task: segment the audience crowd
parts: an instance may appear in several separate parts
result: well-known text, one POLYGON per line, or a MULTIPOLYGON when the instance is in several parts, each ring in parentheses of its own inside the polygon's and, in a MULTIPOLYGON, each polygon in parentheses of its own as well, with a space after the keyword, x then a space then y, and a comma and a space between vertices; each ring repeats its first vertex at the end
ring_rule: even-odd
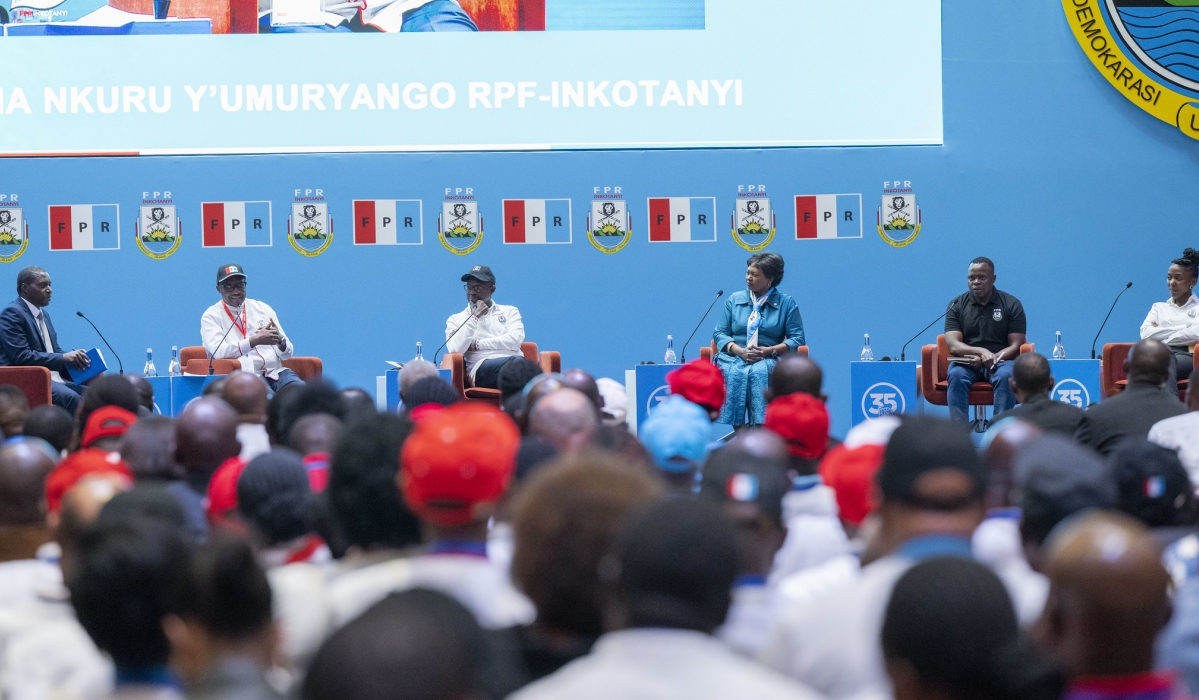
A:
POLYGON ((1127 389, 1084 411, 1051 401, 1048 361, 1032 352, 1014 361, 1011 384, 1020 405, 997 418, 980 440, 960 424, 925 416, 886 416, 855 426, 841 441, 831 436, 820 367, 802 354, 783 355, 770 377, 763 423, 721 438, 711 422, 727 410, 722 372, 705 359, 682 365, 668 375, 671 392, 632 435, 622 384, 575 369, 551 375, 525 359, 506 363, 498 377, 501 405, 462 400, 429 362, 413 361, 400 372, 400 414, 377 412, 365 391, 316 382, 285 387, 270 397, 261 376, 239 372, 213 384, 175 419, 153 414, 153 388, 139 377, 105 376, 91 382, 74 416, 52 405, 30 409, 19 389, 0 388, 0 699, 409 700, 733 699, 792 700, 1162 700, 1199 694, 1199 391, 1180 402, 1169 381, 1170 354, 1148 339, 1130 353, 1127 389))

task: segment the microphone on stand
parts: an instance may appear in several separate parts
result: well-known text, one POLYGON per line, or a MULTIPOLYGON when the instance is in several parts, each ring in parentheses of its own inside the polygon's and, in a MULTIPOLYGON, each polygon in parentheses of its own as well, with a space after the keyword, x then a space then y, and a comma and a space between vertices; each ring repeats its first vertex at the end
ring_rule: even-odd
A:
POLYGON ((1133 286, 1133 284, 1130 280, 1116 297, 1108 313, 1100 327, 1093 341, 1091 348, 1091 359, 1096 359, 1095 345, 1096 345, 1098 338, 1106 324, 1119 299, 1127 290, 1133 286))
POLYGON ((689 337, 682 348, 680 364, 686 364, 686 359, 685 354, 687 346, 700 326, 704 321, 716 302, 723 294, 723 290, 719 290, 716 296, 701 319, 697 324, 691 335, 689 337))
POLYGON ((98 335, 112 353, 118 362, 119 368, 119 374, 123 375, 123 365, 118 355, 92 321, 85 316, 81 311, 76 311, 77 315, 89 323, 97 333, 98 335))
POLYGON ((211 354, 208 355, 209 362, 208 369, 208 376, 214 376, 214 370, 213 363, 215 355, 227 337, 229 333, 236 325, 236 320, 243 317, 245 310, 244 303, 242 309, 233 320, 230 327, 226 331, 211 354))
POLYGON ((474 317, 474 310, 472 306, 469 311, 467 319, 447 337, 445 342, 435 351, 433 363, 437 367, 437 357, 441 349, 444 349, 450 340, 474 317))
POLYGON ((914 336, 907 341, 902 347, 900 361, 906 361, 906 347, 935 324, 947 315, 947 310, 926 326, 914 336))

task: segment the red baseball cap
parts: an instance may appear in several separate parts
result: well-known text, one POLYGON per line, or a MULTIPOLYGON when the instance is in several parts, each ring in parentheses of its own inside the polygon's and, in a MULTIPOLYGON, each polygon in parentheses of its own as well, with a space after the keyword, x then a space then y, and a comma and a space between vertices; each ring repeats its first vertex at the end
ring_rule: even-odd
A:
POLYGON ((113 474, 132 482, 132 474, 127 464, 121 459, 119 454, 89 447, 70 454, 48 475, 46 482, 46 496, 49 510, 54 513, 59 510, 63 496, 78 482, 85 477, 93 475, 113 474))
POLYGON ((723 373, 708 360, 699 359, 688 363, 668 373, 666 379, 672 394, 678 395, 708 410, 721 411, 725 400, 726 392, 723 373))
POLYGON ((95 410, 89 417, 84 428, 82 440, 82 445, 85 449, 97 440, 107 437, 124 435, 127 430, 137 419, 136 415, 118 406, 108 405, 95 410))
POLYGON ((826 405, 819 399, 807 393, 793 393, 776 398, 767 406, 764 427, 782 437, 787 442, 789 453, 802 459, 817 459, 825 454, 828 442, 830 421, 826 405))
POLYGON ((857 526, 875 509, 874 494, 875 475, 882 464, 886 445, 876 444, 865 444, 855 447, 848 447, 843 444, 832 449, 820 463, 819 472, 826 485, 833 489, 841 518, 857 526))
POLYGON ((208 484, 206 511, 209 521, 213 523, 222 523, 228 519, 226 514, 232 510, 236 510, 238 506, 237 491, 237 482, 248 461, 240 457, 233 457, 224 461, 213 474, 208 484))
POLYGON ((502 497, 514 472, 520 440, 519 430, 508 416, 492 406, 478 402, 463 402, 423 416, 402 447, 398 484, 406 502, 419 517, 435 525, 446 526, 461 526, 490 516, 492 505, 502 497))

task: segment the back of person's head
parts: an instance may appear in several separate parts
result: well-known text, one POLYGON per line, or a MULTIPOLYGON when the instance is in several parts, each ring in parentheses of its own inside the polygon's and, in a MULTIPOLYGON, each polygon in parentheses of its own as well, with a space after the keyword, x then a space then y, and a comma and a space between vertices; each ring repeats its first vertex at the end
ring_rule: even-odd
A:
POLYGON ((933 558, 915 565, 895 583, 885 614, 882 631, 882 648, 897 700, 920 700, 941 692, 940 697, 998 700, 1057 700, 1064 686, 1064 680, 1051 664, 1021 640, 1013 605, 1002 581, 985 566, 964 558, 933 558))
POLYGON ((255 372, 236 372, 229 376, 220 394, 221 398, 237 412, 241 421, 249 421, 260 422, 264 421, 268 402, 268 387, 264 379, 255 372))
POLYGON ((388 596, 329 637, 314 657, 300 691, 301 700, 454 700, 482 696, 483 676, 488 654, 486 638, 471 612, 455 600, 441 593, 422 588, 388 596))
POLYGON ((518 484, 523 482, 542 466, 552 462, 560 453, 550 444, 536 437, 522 437, 517 454, 516 469, 514 479, 518 484))
POLYGON ((163 617, 179 613, 183 586, 186 581, 190 555, 189 546, 180 531, 151 518, 99 522, 81 536, 72 573, 66 581, 77 619, 98 647, 109 655, 118 668, 147 668, 166 665, 170 654, 170 646, 163 629, 163 617))
POLYGON ((83 449, 70 454, 46 477, 46 500, 48 509, 52 514, 58 510, 64 495, 80 480, 90 475, 110 475, 126 484, 132 482, 132 474, 127 466, 117 454, 94 449, 83 449))
POLYGON ((723 373, 708 360, 699 359, 687 363, 668 373, 666 378, 671 394, 678 395, 705 409, 711 414, 719 414, 724 404, 726 392, 723 373))
POLYGON ((529 434, 537 437, 549 443, 562 453, 573 453, 582 447, 591 437, 598 426, 598 416, 595 406, 587 396, 574 389, 564 388, 547 395, 536 403, 529 415, 529 434))
POLYGON ((986 488, 987 474, 964 426, 936 418, 920 416, 905 416, 891 435, 884 452, 883 463, 877 474, 877 480, 883 501, 900 503, 915 509, 950 512, 980 505, 986 488))
POLYGON ((45 514, 45 487, 48 476, 55 467, 53 458, 30 441, 8 443, 0 448, 0 525, 13 526, 42 525, 45 514))
POLYGON ((138 416, 145 416, 153 414, 155 406, 153 387, 147 379, 138 374, 132 373, 122 376, 133 386, 138 397, 140 410, 138 412, 138 416))
POLYGON ((312 531, 312 496, 306 470, 299 454, 285 448, 277 448, 270 452, 257 456, 247 464, 237 480, 238 511, 266 547, 289 542, 312 531))
POLYGON ((443 406, 448 406, 462 400, 457 391, 450 383, 438 376, 431 376, 419 379, 413 383, 404 396, 409 397, 405 402, 405 407, 410 410, 423 405, 431 404, 443 406))
POLYGON ((89 418, 94 411, 104 406, 117 406, 136 415, 140 402, 136 389, 120 375, 104 375, 91 382, 81 400, 76 418, 76 432, 80 439, 89 418))
POLYGON ((720 507, 728 519, 736 526, 739 539, 739 574, 745 576, 765 576, 770 573, 776 554, 783 544, 788 532, 784 524, 782 502, 791 487, 785 463, 725 447, 710 454, 704 465, 700 494, 700 498, 720 507))
POLYGON ((74 426, 72 415, 61 407, 49 403, 32 409, 25 418, 24 425, 24 432, 26 436, 37 437, 43 439, 60 452, 69 448, 74 426))
POLYGON ((1174 527, 1196 524, 1196 501, 1193 488, 1188 474, 1174 451, 1142 440, 1126 440, 1108 458, 1119 493, 1119 509, 1152 528, 1174 527))
POLYGON ((412 385, 424 378, 439 376, 437 367, 431 362, 422 359, 409 361, 400 371, 398 380, 398 389, 400 398, 407 406, 410 402, 404 397, 408 397, 412 385))
POLYGON ((22 391, 16 386, 4 384, 0 386, 0 431, 6 439, 23 433, 24 422, 29 412, 28 400, 22 391))
POLYGON ((766 408, 764 427, 786 440, 788 451, 792 458, 792 465, 802 475, 815 474, 820 459, 827 451, 830 421, 826 404, 818 398, 804 392, 797 392, 774 398, 766 408))
POLYGON ((543 373, 541 366, 536 362, 523 357, 519 357, 504 364, 497 378, 497 387, 501 392, 504 402, 510 397, 521 393, 528 382, 535 377, 543 373))
MULTIPOLYGON (((225 386, 228 380, 228 376, 222 376, 214 379, 205 385, 201 392, 201 397, 208 397, 221 398, 225 386)), ((236 369, 233 374, 239 373, 242 370, 236 369)))
POLYGON ((342 428, 342 422, 331 415, 323 413, 318 413, 305 416, 298 420, 292 428, 290 434, 289 447, 303 455, 331 452, 342 428))
POLYGON ((657 406, 644 422, 639 430, 639 438, 649 452, 658 468, 668 474, 686 474, 694 472, 706 457, 706 447, 709 441, 711 424, 707 414, 702 408, 678 396, 671 396, 657 406))
POLYGON ((348 545, 366 549, 381 547, 403 548, 419 544, 421 540, 420 523, 397 492, 395 485, 401 447, 413 427, 411 422, 402 417, 381 413, 365 417, 345 427, 334 448, 329 470, 329 480, 324 497, 348 545))
POLYGON ((642 468, 654 470, 653 458, 643 444, 628 429, 624 424, 616 425, 601 424, 592 437, 590 447, 595 449, 612 453, 622 457, 628 464, 642 468))
POLYGON ((84 426, 80 444, 82 448, 94 447, 111 450, 119 450, 126 432, 137 420, 137 414, 116 406, 103 406, 92 412, 84 426))
POLYGON ((673 499, 655 503, 632 517, 616 544, 616 566, 604 567, 616 572, 615 603, 608 612, 607 629, 658 627, 695 630, 710 633, 723 623, 731 600, 731 588, 738 572, 738 546, 734 527, 715 506, 703 501, 673 499))
POLYGON ((513 581, 536 605, 539 624, 548 629, 581 636, 597 636, 603 631, 600 598, 599 566, 603 556, 611 550, 618 532, 631 514, 662 497, 664 488, 646 470, 631 466, 617 456, 595 452, 586 452, 538 471, 521 489, 513 505, 514 552, 511 568, 513 581))
POLYGON ((357 387, 349 387, 341 390, 342 399, 346 409, 345 421, 349 422, 367 416, 372 415, 377 412, 375 399, 364 389, 357 387))
POLYGON ((804 355, 789 352, 779 359, 771 374, 769 390, 772 399, 796 393, 805 393, 817 398, 822 398, 823 373, 819 365, 804 355))
POLYGON ((1118 494, 1114 478, 1109 468, 1096 453, 1061 436, 1045 435, 1025 445, 1015 460, 1016 481, 1021 497, 1021 532, 1031 564, 1037 569, 1039 557, 1036 553, 1054 528, 1072 514, 1091 509, 1115 509, 1118 504, 1118 494))
POLYGON ((1127 357, 1125 367, 1129 382, 1141 382, 1162 386, 1168 378, 1171 365, 1174 361, 1172 353, 1169 347, 1159 341, 1151 339, 1144 339, 1133 345, 1127 357))
POLYGON ((183 468, 175 461, 176 440, 174 420, 168 417, 159 415, 151 415, 141 418, 131 426, 125 435, 121 445, 121 456, 129 466, 136 480, 141 481, 170 481, 182 478, 184 474, 183 468))
POLYGON ((1022 353, 1013 361, 1012 374, 1012 379, 1017 389, 1029 395, 1046 395, 1051 389, 1051 375, 1049 362, 1044 356, 1034 352, 1022 353))
POLYGON ((298 399, 302 387, 298 384, 293 383, 285 386, 274 394, 268 402, 266 412, 266 429, 272 445, 286 445, 287 438, 284 428, 285 413, 289 411, 289 404, 298 399))
POLYGON ((302 385, 291 385, 299 387, 281 406, 275 434, 277 444, 286 445, 290 443, 290 433, 296 422, 305 416, 320 413, 328 414, 339 420, 345 419, 345 404, 339 391, 335 385, 329 382, 316 381, 302 385))
POLYGON ((1017 456, 1027 444, 1039 438, 1043 433, 1041 429, 1030 423, 1019 420, 1013 417, 1006 417, 994 423, 983 436, 982 443, 984 460, 988 469, 989 477, 987 503, 989 508, 1006 508, 1017 504, 1016 482, 1014 464, 1017 456))
POLYGON ((190 403, 175 421, 176 442, 175 459, 184 469, 189 479, 206 486, 207 480, 224 461, 239 454, 240 444, 237 438, 238 417, 235 411, 221 399, 214 397, 203 397, 190 403))
POLYGON ((102 506, 95 520, 96 524, 147 520, 151 520, 170 528, 182 532, 187 526, 186 514, 178 499, 159 484, 135 485, 127 490, 117 492, 102 506))

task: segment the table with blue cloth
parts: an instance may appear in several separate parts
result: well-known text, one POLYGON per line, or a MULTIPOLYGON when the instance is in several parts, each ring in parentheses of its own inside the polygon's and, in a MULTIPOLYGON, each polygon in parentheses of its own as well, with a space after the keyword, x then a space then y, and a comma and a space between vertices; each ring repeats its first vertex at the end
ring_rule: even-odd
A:
MULTIPOLYGON (((724 374, 726 385, 726 398, 718 423, 739 426, 744 424, 759 425, 764 422, 766 402, 763 392, 768 386, 770 375, 777 361, 772 357, 750 364, 725 350, 731 341, 742 347, 746 347, 748 321, 753 308, 748 290, 741 290, 730 295, 724 306, 722 315, 715 329, 713 338, 719 351, 714 361, 724 374)), ((765 347, 786 343, 791 350, 806 344, 802 320, 798 306, 793 298, 775 288, 763 303, 761 309, 762 318, 758 333, 758 346, 765 347)))

